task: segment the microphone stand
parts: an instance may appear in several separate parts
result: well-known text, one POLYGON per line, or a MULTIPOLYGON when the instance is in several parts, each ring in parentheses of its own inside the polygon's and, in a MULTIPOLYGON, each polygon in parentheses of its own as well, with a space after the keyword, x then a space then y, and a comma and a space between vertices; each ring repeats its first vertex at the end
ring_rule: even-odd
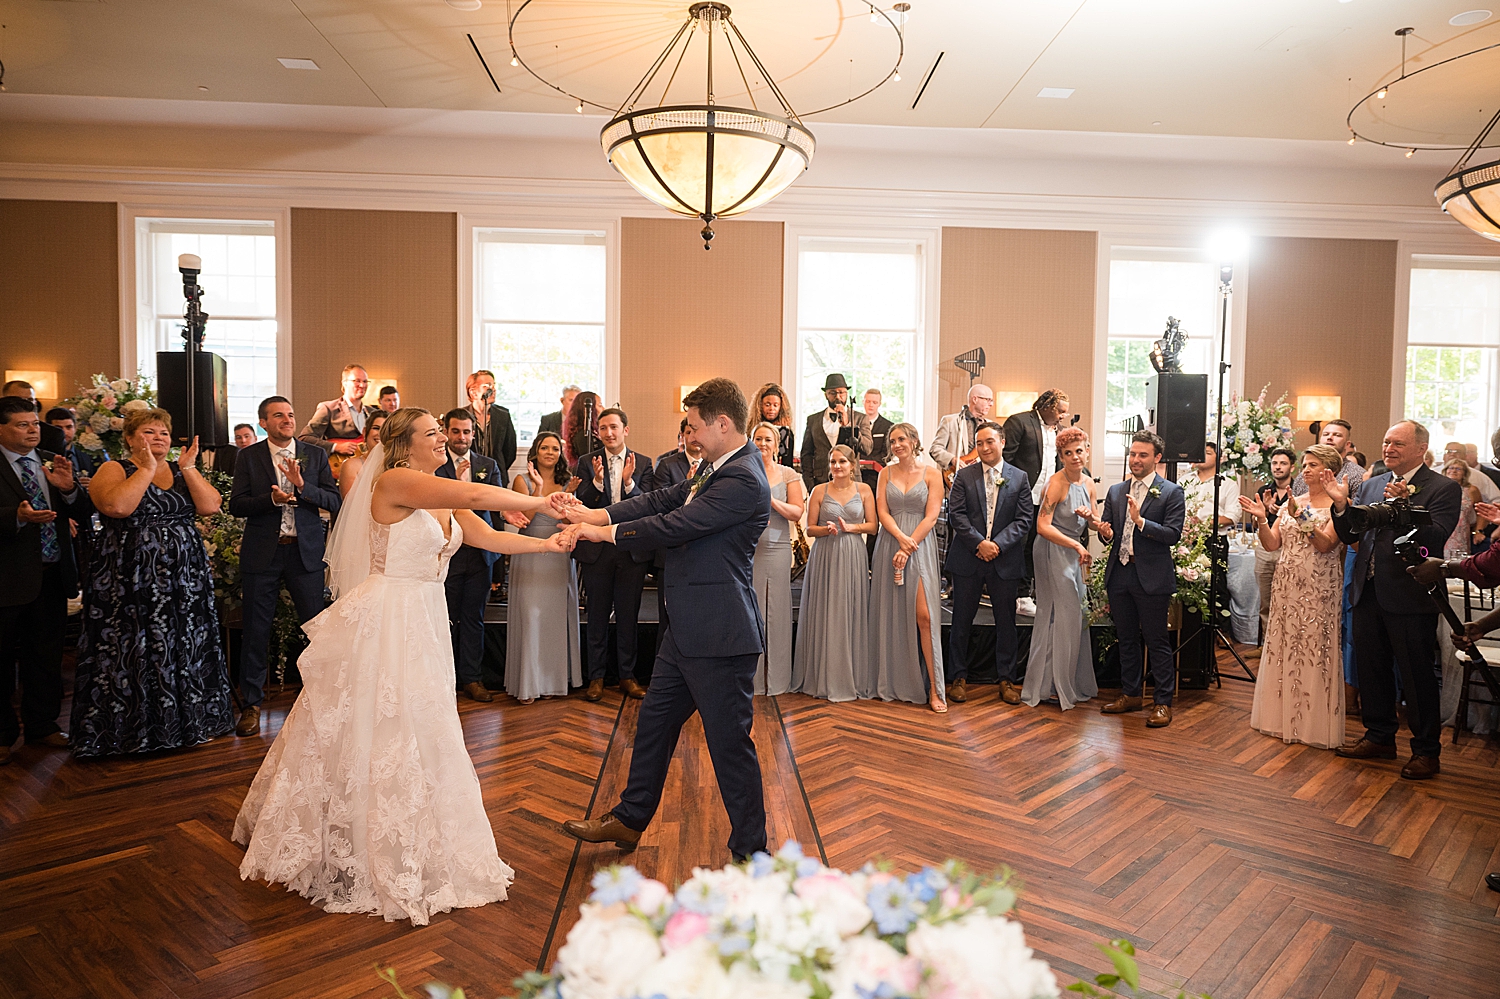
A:
POLYGON ((184 293, 187 303, 182 334, 184 340, 185 374, 184 386, 187 411, 187 423, 185 441, 190 444, 197 432, 196 373, 196 358, 201 350, 205 335, 208 314, 203 311, 201 302, 203 289, 196 280, 201 270, 201 259, 195 255, 185 254, 179 257, 179 270, 182 275, 184 293))
POLYGON ((1257 679, 1220 625, 1221 616, 1220 586, 1227 590, 1228 538, 1220 534, 1218 522, 1221 498, 1223 439, 1223 400, 1224 378, 1231 365, 1224 360, 1227 352, 1227 315, 1232 283, 1232 265, 1222 264, 1220 268, 1221 325, 1218 358, 1216 433, 1216 460, 1209 543, 1210 553, 1210 581, 1209 612, 1211 620, 1205 624, 1209 631, 1209 646, 1207 652, 1207 677, 1221 686, 1223 675, 1218 668, 1216 651, 1219 641, 1229 651, 1245 675, 1228 674, 1228 678, 1253 683, 1257 679))

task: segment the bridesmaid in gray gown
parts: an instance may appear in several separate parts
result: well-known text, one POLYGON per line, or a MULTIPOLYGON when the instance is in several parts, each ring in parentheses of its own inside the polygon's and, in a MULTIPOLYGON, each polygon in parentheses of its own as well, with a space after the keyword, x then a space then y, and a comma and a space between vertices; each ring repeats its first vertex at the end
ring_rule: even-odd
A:
POLYGON ((833 701, 854 700, 858 695, 855 683, 856 664, 862 667, 869 661, 869 567, 865 537, 877 533, 874 492, 856 478, 858 468, 854 452, 846 445, 835 445, 828 458, 832 482, 816 485, 808 504, 815 513, 806 530, 814 539, 804 576, 791 690, 833 701))
POLYGON ((752 441, 763 459, 767 479, 771 486, 771 509, 767 525, 757 544, 753 564, 753 584, 766 630, 765 649, 758 662, 753 687, 754 693, 773 695, 787 692, 791 685, 792 669, 792 634, 791 573, 793 558, 791 544, 791 524, 801 519, 804 499, 802 479, 794 469, 778 464, 777 458, 780 441, 779 427, 763 422, 754 427, 752 441))
POLYGON ((1084 474, 1090 451, 1086 432, 1070 427, 1057 434, 1056 449, 1064 467, 1050 477, 1037 517, 1037 537, 1033 546, 1037 609, 1021 699, 1032 707, 1055 696, 1062 711, 1099 693, 1092 660, 1086 611, 1087 575, 1092 560, 1087 548, 1088 525, 1094 510, 1093 481, 1084 474))
MULTIPOLYGON (((505 690, 522 704, 530 704, 538 697, 567 696, 570 687, 583 685, 580 633, 578 581, 573 560, 568 554, 543 554, 531 558, 511 560, 510 570, 505 677, 505 690)), ((512 487, 515 491, 544 496, 576 487, 562 458, 561 437, 546 431, 535 438, 528 455, 527 474, 515 476, 512 487)), ((533 514, 522 535, 545 538, 561 530, 558 520, 541 513, 533 514)))
POLYGON ((882 469, 875 492, 880 526, 872 558, 872 581, 869 613, 874 629, 874 653, 863 669, 856 669, 856 685, 860 696, 928 704, 934 712, 947 713, 941 645, 933 636, 941 631, 940 574, 934 528, 943 500, 943 479, 936 467, 916 461, 921 448, 918 430, 907 422, 892 427, 887 437, 889 449, 898 462, 882 469))

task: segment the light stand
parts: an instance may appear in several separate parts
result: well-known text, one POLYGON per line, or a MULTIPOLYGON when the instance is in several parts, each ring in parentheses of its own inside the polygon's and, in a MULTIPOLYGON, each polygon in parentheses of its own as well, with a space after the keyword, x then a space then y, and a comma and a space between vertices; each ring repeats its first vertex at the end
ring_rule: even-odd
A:
POLYGON ((196 358, 202 347, 209 315, 202 309, 201 301, 204 290, 197 280, 201 270, 201 258, 193 254, 181 254, 178 259, 179 270, 182 276, 184 293, 187 302, 183 328, 185 372, 185 393, 187 416, 187 424, 185 438, 189 443, 197 436, 196 370, 197 366, 196 358))
POLYGON ((1230 366, 1225 360, 1227 353, 1227 320, 1233 273, 1232 265, 1225 263, 1220 266, 1221 321, 1216 405, 1216 462, 1214 478, 1213 507, 1210 518, 1210 552, 1209 639, 1207 675, 1221 685, 1222 677, 1217 664, 1217 643, 1222 642, 1244 672, 1244 676, 1229 673, 1229 678, 1254 683, 1256 677, 1220 626, 1221 613, 1220 592, 1221 583, 1227 591, 1228 538, 1220 534, 1218 523, 1221 496, 1223 441, 1223 400, 1224 378, 1230 366))

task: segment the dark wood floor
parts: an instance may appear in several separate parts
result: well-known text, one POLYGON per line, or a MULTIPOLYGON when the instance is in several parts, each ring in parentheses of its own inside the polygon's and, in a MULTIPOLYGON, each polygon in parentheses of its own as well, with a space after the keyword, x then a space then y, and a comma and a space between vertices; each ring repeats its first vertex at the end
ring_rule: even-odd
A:
MULTIPOLYGON (((1181 983, 1221 999, 1299 997, 1335 999, 1494 999, 1500 988, 1500 896, 1483 887, 1484 872, 1500 869, 1500 747, 1473 739, 1445 754, 1442 778, 1422 784, 1401 781, 1397 763, 1362 764, 1262 737, 1247 727, 1251 687, 1227 681, 1221 690, 1183 693, 1171 728, 1148 732, 1142 717, 1004 706, 989 687, 941 718, 918 706, 864 702, 834 705, 797 695, 758 700, 756 727, 773 842, 793 836, 837 866, 853 868, 876 856, 911 866, 955 856, 983 869, 1009 863, 1025 883, 1020 912, 1032 944, 1066 980, 1105 969, 1092 943, 1121 934, 1136 941, 1148 989, 1171 995, 1181 983)), ((625 779, 637 705, 610 691, 605 701, 461 702, 464 725, 502 855, 519 873, 508 902, 439 916, 420 930, 367 917, 324 914, 295 895, 237 878, 241 850, 228 839, 239 803, 293 697, 274 698, 262 739, 222 739, 189 752, 93 763, 23 747, 0 779, 0 997, 373 997, 390 995, 372 975, 375 963, 395 964, 407 985, 440 978, 481 999, 507 991, 512 977, 553 959, 595 867, 620 857, 611 846, 579 848, 555 828, 559 820, 609 808, 625 779)), ((644 872, 672 883, 698 865, 725 864, 727 825, 697 722, 685 733, 661 813, 631 860, 644 872)))

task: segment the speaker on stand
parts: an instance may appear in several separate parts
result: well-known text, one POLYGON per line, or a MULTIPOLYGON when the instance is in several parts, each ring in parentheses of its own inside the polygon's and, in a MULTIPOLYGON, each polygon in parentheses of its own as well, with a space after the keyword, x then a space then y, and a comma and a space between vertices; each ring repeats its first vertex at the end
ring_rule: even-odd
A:
POLYGON ((192 353, 196 368, 192 391, 193 405, 189 405, 189 391, 187 373, 187 352, 157 352, 158 405, 172 414, 174 445, 184 446, 191 442, 192 435, 196 433, 201 448, 223 447, 230 443, 227 385, 227 365, 223 358, 211 352, 199 350, 192 353))
POLYGON ((1153 375, 1145 384, 1149 410, 1147 422, 1164 442, 1163 457, 1171 481, 1177 481, 1176 466, 1180 463, 1199 463, 1205 460, 1208 375, 1163 371, 1153 375))

